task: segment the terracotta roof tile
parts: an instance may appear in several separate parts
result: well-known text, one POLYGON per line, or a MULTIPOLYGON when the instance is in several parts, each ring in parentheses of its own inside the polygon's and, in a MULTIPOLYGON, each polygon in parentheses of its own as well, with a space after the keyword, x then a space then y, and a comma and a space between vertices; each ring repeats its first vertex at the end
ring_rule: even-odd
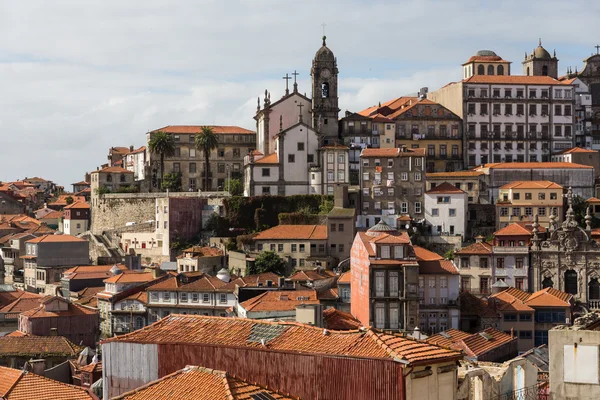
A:
POLYGON ((155 381, 149 383, 139 388, 116 397, 112 400, 140 400, 171 399, 218 400, 249 400, 262 398, 277 399, 292 399, 275 391, 248 382, 232 376, 226 372, 193 366, 188 366, 183 369, 175 372, 155 381), (261 395, 265 397, 257 397, 261 395))
POLYGON ((532 307, 568 307, 571 305, 570 302, 572 298, 572 295, 558 290, 553 288, 546 288, 541 290, 534 293, 527 299, 526 304, 532 307))
POLYGON ((124 283, 149 282, 154 279, 152 272, 140 272, 126 271, 121 274, 115 275, 103 281, 106 283, 124 283))
POLYGON ((401 157, 412 157, 410 156, 420 157, 425 156, 425 149, 421 148, 411 149, 407 148, 405 152, 402 151, 398 148, 366 148, 362 150, 360 157, 380 157, 384 158, 401 157))
POLYGON ((208 257, 221 256, 223 255, 223 251, 219 248, 207 246, 193 246, 184 250, 181 256, 182 258, 185 253, 192 253, 197 256, 204 257, 204 256, 208 257))
POLYGON ((241 347, 262 348, 261 339, 265 339, 265 346, 269 349, 295 353, 304 352, 337 356, 398 359, 404 360, 409 364, 428 363, 457 360, 462 357, 459 352, 439 347, 397 335, 390 335, 367 329, 363 331, 330 331, 324 336, 323 329, 296 323, 270 322, 238 318, 213 317, 173 314, 149 326, 128 334, 108 339, 102 342, 171 343, 207 344, 226 347, 241 347))
POLYGON ((337 330, 352 330, 360 328, 362 325, 359 321, 350 314, 333 308, 328 308, 323 313, 324 325, 326 329, 337 330))
POLYGON ((592 197, 588 199, 585 201, 588 203, 600 203, 600 199, 599 199, 595 197, 592 197))
POLYGON ((490 255, 492 252, 492 245, 488 243, 484 242, 476 242, 455 252, 455 254, 471 254, 490 255))
POLYGON ((432 261, 419 261, 419 274, 445 274, 458 275, 459 273, 457 268, 451 260, 436 260, 432 261))
POLYGON ((117 166, 109 166, 111 167, 106 167, 99 170, 92 171, 91 174, 102 173, 116 173, 133 174, 133 172, 121 167, 117 166))
POLYGON ((339 276, 337 283, 340 284, 340 283, 345 284, 350 284, 351 282, 351 273, 350 271, 346 271, 339 276))
POLYGON ((90 209, 90 207, 89 203, 80 201, 76 201, 71 204, 64 207, 64 209, 90 209))
POLYGON ((532 232, 525 227, 520 224, 512 223, 502 228, 494 233, 495 236, 531 236, 532 232))
POLYGON ((245 276, 236 278, 229 282, 224 288, 235 288, 235 286, 246 287, 267 287, 269 282, 271 282, 271 286, 278 288, 280 275, 275 274, 271 272, 265 273, 245 276))
POLYGON ((275 311, 292 311, 296 309, 296 306, 303 304, 319 304, 316 290, 291 290, 289 291, 269 291, 238 304, 248 312, 275 311))
POLYGON ((287 279, 291 281, 313 281, 327 279, 332 278, 336 274, 331 271, 303 270, 295 273, 288 278, 287 279))
POLYGON ((560 185, 550 181, 514 181, 504 185, 499 188, 502 189, 558 189, 562 189, 564 188, 560 185))
POLYGON ((64 212, 54 210, 50 212, 39 218, 40 220, 51 219, 59 219, 63 217, 64 216, 64 212))
POLYGON ((562 162, 513 162, 509 163, 498 163, 486 164, 477 168, 502 169, 593 169, 592 166, 583 165, 574 163, 562 162))
POLYGON ((81 387, 70 385, 31 373, 0 366, 0 383, 0 395, 7 400, 29 400, 33 399, 38 400, 96 400, 97 398, 85 389, 81 387), (2 390, 8 390, 2 395, 2 390))
POLYGON ((461 340, 456 344, 455 348, 459 348, 466 352, 467 355, 474 357, 479 357, 499 347, 507 344, 511 342, 516 342, 518 338, 492 328, 488 328, 483 331, 472 335, 466 338, 461 340))
POLYGON ((91 315, 98 314, 98 311, 89 308, 75 303, 68 303, 68 309, 63 311, 48 311, 43 304, 31 309, 21 313, 22 316, 26 316, 30 319, 45 318, 54 318, 59 317, 74 316, 91 315))
POLYGON ((467 193, 462 190, 457 188, 453 185, 449 183, 445 182, 425 192, 427 194, 462 194, 467 193))
POLYGON ((254 240, 327 240, 327 227, 324 225, 279 225, 261 232, 252 239, 254 240))
POLYGON ((428 337, 426 340, 429 343, 439 345, 439 346, 450 347, 456 342, 464 339, 473 334, 469 333, 455 329, 449 329, 444 331, 428 337))
POLYGON ((475 177, 479 176, 484 175, 484 172, 480 171, 468 170, 470 171, 441 172, 427 173, 426 176, 427 179, 444 178, 448 178, 469 177, 475 177))
POLYGON ((86 240, 70 235, 65 234, 55 235, 51 234, 47 234, 28 241, 26 243, 33 243, 48 242, 52 243, 63 242, 86 242, 86 240))
POLYGON ((583 148, 576 147, 572 148, 564 150, 557 154, 563 154, 582 153, 598 153, 598 150, 585 149, 583 148))
POLYGON ((17 356, 24 357, 45 358, 50 356, 65 357, 76 357, 83 349, 83 347, 76 345, 64 337, 58 336, 31 336, 9 337, 5 336, 0 338, 0 357, 6 357, 17 356))
POLYGON ((416 257, 418 261, 428 261, 441 260, 444 258, 443 257, 436 253, 428 250, 420 246, 414 245, 413 244, 413 249, 416 257))
POLYGON ((479 83, 502 84, 514 84, 531 85, 535 84, 546 85, 557 85, 562 83, 557 80, 548 76, 529 76, 507 75, 474 75, 462 81, 465 83, 479 83))
POLYGON ((267 155, 262 158, 259 159, 254 161, 255 164, 278 164, 278 157, 277 153, 273 153, 268 155, 267 155))
POLYGON ((243 134, 252 135, 256 132, 247 129, 236 126, 228 126, 206 125, 198 125, 194 126, 190 125, 171 125, 149 132, 154 133, 160 131, 173 134, 197 134, 201 133, 203 127, 208 126, 212 129, 215 134, 243 134))

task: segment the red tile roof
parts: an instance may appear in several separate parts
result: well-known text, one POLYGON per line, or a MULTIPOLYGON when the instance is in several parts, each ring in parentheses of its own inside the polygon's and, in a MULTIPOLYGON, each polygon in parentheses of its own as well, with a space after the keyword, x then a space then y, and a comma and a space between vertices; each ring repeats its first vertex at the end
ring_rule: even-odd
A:
POLYGON ((277 153, 274 153, 267 155, 259 159, 254 161, 255 164, 278 164, 278 157, 277 153))
POLYGON ((425 192, 427 194, 462 194, 467 193, 462 190, 457 188, 453 185, 449 183, 445 182, 425 192))
POLYGON ((246 287, 267 287, 270 280, 272 286, 278 288, 280 275, 275 274, 271 272, 265 273, 245 276, 236 278, 229 282, 226 286, 228 288, 235 288, 235 286, 246 287))
POLYGON ((316 290, 292 290, 288 291, 269 291, 238 304, 248 312, 286 311, 294 311, 298 305, 305 304, 319 304, 316 290))
POLYGON ((427 339, 427 343, 435 344, 452 348, 458 350, 462 350, 467 356, 474 357, 480 357, 488 352, 506 344, 517 341, 517 337, 512 337, 505 333, 492 328, 488 328, 480 332, 472 334, 453 329, 431 336, 427 339))
POLYGON ((484 172, 480 171, 468 170, 470 171, 441 172, 427 173, 426 176, 427 179, 442 178, 448 178, 469 177, 475 177, 479 176, 484 175, 484 172))
POLYGON ((426 341, 429 343, 439 345, 439 346, 450 347, 456 342, 464 339, 472 335, 472 333, 469 333, 455 329, 449 329, 442 332, 444 333, 438 333, 427 338, 426 341))
POLYGON ((126 283, 149 282, 154 279, 152 272, 140 272, 126 271, 124 273, 110 277, 103 282, 108 283, 126 283))
POLYGON ((564 188, 560 185, 550 181, 514 181, 504 185, 499 188, 502 189, 559 189, 564 188))
POLYGON ((203 257, 207 257, 222 256, 224 252, 220 249, 215 247, 205 246, 193 246, 184 250, 183 249, 183 254, 177 258, 183 258, 186 253, 192 253, 196 256, 203 257))
POLYGON ((337 283, 340 284, 340 283, 345 284, 350 284, 351 282, 351 271, 346 271, 339 276, 337 283))
POLYGON ((266 339, 255 333, 263 331, 268 334, 265 343, 265 348, 284 352, 301 353, 306 352, 344 357, 369 358, 384 358, 402 360, 409 364, 426 364, 456 360, 462 357, 459 352, 443 348, 395 334, 385 334, 371 329, 346 331, 345 332, 333 331, 324 334, 323 329, 296 323, 270 322, 238 318, 214 317, 172 314, 149 326, 131 333, 105 340, 103 343, 113 342, 201 344, 229 347, 239 347, 262 348, 261 339, 266 339))
POLYGON ((553 288, 546 288, 533 293, 530 293, 511 287, 499 293, 491 295, 489 299, 497 299, 499 302, 499 308, 502 310, 510 309, 523 310, 527 309, 533 312, 533 307, 570 307, 573 296, 569 294, 553 288))
POLYGON ((479 83, 502 84, 509 84, 532 85, 536 84, 543 85, 557 85, 562 83, 557 80, 548 76, 529 76, 507 75, 474 75, 462 81, 465 83, 479 83))
POLYGON ((64 209, 90 209, 90 205, 87 202, 77 201, 71 204, 64 207, 64 209))
POLYGON ((477 242, 455 252, 455 254, 465 254, 465 255, 469 254, 490 255, 492 251, 492 245, 486 242, 477 242))
POLYGON ((413 149, 407 148, 405 152, 398 148, 366 148, 362 150, 360 157, 380 157, 384 158, 399 157, 412 157, 410 156, 420 157, 425 156, 425 148, 419 148, 413 149))
POLYGON ((327 227, 324 225, 279 225, 261 232, 252 239, 255 240, 327 240, 327 227))
POLYGON ((466 64, 474 62, 496 63, 511 63, 510 61, 504 60, 499 56, 495 55, 483 56, 474 55, 476 56, 471 56, 468 61, 464 64, 462 64, 463 66, 466 64))
POLYGON ((303 270, 295 273, 288 278, 288 280, 293 281, 313 281, 327 279, 331 278, 337 275, 331 271, 323 270, 324 271, 310 270, 303 270))
POLYGON ((92 171, 91 174, 102 173, 118 173, 133 174, 133 172, 121 167, 117 166, 109 166, 111 167, 106 167, 99 170, 92 171))
POLYGON ((38 400, 97 400, 97 397, 81 387, 70 385, 60 382, 28 372, 4 367, 0 367, 0 395, 3 399, 10 400, 29 400, 33 399, 38 400))
POLYGON ((576 147, 572 148, 564 150, 557 154, 563 154, 582 153, 598 153, 598 150, 585 149, 583 148, 576 147))
POLYGON ((495 236, 531 236, 532 232, 525 227, 520 224, 512 223, 502 228, 494 233, 495 236))
POLYGON ((419 261, 419 274, 445 274, 458 275, 459 271, 451 260, 437 260, 433 261, 419 261))
POLYGON ((243 134, 252 135, 256 132, 247 129, 236 126, 228 126, 206 125, 199 125, 195 126, 185 125, 171 125, 149 132, 151 133, 155 133, 160 131, 172 134, 197 134, 201 133, 203 127, 207 126, 211 128, 215 134, 243 134))
POLYGON ((84 239, 70 235, 64 234, 55 235, 53 234, 47 234, 28 241, 26 243, 40 243, 42 242, 47 243, 70 242, 87 242, 84 239))
POLYGON ((359 321, 350 314, 333 308, 328 308, 323 313, 324 325, 326 329, 337 330, 352 330, 360 328, 362 325, 359 321))
POLYGON ((68 303, 68 309, 63 311, 48 311, 44 304, 40 305, 37 307, 21 313, 22 316, 26 316, 30 319, 45 318, 53 318, 71 316, 76 316, 91 315, 98 314, 98 311, 82 305, 75 303, 68 303))
POLYGON ((163 399, 182 400, 186 399, 203 400, 241 400, 264 399, 293 399, 277 392, 237 378, 225 372, 196 366, 187 366, 182 369, 134 390, 113 398, 113 400, 150 400, 163 399))
POLYGON ((64 214, 63 212, 54 210, 50 212, 39 218, 40 222, 41 220, 52 219, 58 219, 63 218, 64 214))
POLYGON ((593 169, 592 166, 583 165, 574 163, 562 162, 513 162, 509 163, 498 163, 486 164, 476 168, 504 169, 593 169))
POLYGON ((443 257, 436 253, 428 250, 422 247, 415 245, 413 245, 413 249, 416 257, 418 261, 428 261, 441 260, 444 258, 443 257))
POLYGON ((76 357, 83 349, 83 347, 76 345, 64 337, 58 336, 31 336, 9 337, 5 336, 0 338, 0 357, 9 357, 13 356, 22 357, 45 358, 50 356, 63 357, 76 357))

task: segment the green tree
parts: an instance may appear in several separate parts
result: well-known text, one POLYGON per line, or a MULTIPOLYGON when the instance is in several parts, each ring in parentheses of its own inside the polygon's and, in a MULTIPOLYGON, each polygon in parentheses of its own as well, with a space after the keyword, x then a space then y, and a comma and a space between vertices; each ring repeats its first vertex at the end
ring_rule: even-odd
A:
POLYGON ((182 190, 181 174, 174 172, 165 174, 162 180, 161 185, 161 189, 164 191, 168 190, 172 192, 178 192, 182 190))
POLYGON ((161 182, 163 181, 165 169, 164 166, 164 158, 172 156, 175 154, 175 147, 176 149, 175 141, 172 135, 162 131, 158 131, 153 135, 148 143, 148 147, 151 152, 160 156, 160 174, 161 182))
POLYGON ((203 152, 205 160, 205 172, 204 187, 204 191, 210 190, 209 180, 210 170, 210 155, 211 151, 217 148, 219 143, 218 136, 214 132, 212 128, 208 126, 203 126, 200 133, 195 136, 195 146, 198 150, 203 152))
POLYGON ((284 274, 286 266, 286 262, 281 258, 273 251, 264 251, 258 255, 255 259, 254 265, 249 270, 250 274, 258 274, 268 272, 272 272, 278 274, 284 274))
POLYGON ((454 249, 450 249, 443 255, 444 259, 451 260, 455 259, 454 258, 454 249))
POLYGON ((73 203, 74 201, 73 197, 69 196, 65 199, 67 205, 69 205, 73 203))
POLYGON ((332 199, 323 198, 319 207, 319 214, 323 215, 327 214, 333 209, 334 205, 334 200, 332 199))
POLYGON ((203 230, 213 232, 215 236, 230 236, 231 234, 229 231, 230 226, 228 221, 226 218, 222 217, 215 213, 214 213, 209 216, 206 222, 205 226, 203 230))
POLYGON ((243 195, 243 191, 244 191, 242 182, 238 179, 225 179, 224 189, 229 191, 229 193, 233 196, 239 196, 243 195))

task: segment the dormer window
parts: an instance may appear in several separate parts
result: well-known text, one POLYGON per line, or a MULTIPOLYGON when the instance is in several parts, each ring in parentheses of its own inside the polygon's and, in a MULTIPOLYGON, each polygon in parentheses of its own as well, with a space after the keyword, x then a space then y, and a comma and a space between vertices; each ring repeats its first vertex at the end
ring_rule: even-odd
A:
POLYGON ((390 258, 390 246, 381 246, 381 251, 380 249, 381 254, 381 258, 388 259, 390 258))
POLYGON ((404 257, 404 247, 402 246, 395 246, 394 249, 394 258, 397 259, 403 259, 404 257))

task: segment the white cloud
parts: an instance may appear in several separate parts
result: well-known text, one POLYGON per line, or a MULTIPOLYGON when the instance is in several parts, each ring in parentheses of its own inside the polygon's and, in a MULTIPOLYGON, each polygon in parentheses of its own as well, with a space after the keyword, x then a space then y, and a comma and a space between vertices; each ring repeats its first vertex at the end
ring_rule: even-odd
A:
POLYGON ((599 37, 595 16, 600 10, 600 4, 580 1, 506 1, 498 3, 463 1, 370 1, 346 0, 297 2, 274 0, 238 1, 161 1, 127 2, 112 0, 97 2, 32 0, 25 2, 0 2, 0 126, 4 151, 0 163, 0 180, 40 175, 66 185, 81 179, 84 172, 104 162, 109 146, 142 145, 147 131, 171 124, 231 124, 253 129, 257 96, 262 98, 267 87, 275 100, 284 92, 283 74, 298 69, 300 91, 310 95, 309 73, 312 57, 320 45, 321 22, 325 21, 329 45, 338 58, 340 73, 340 109, 355 111, 428 86, 431 90, 460 77, 460 64, 480 48, 489 48, 513 62, 513 73, 519 73, 523 53, 534 48, 540 35, 549 50, 556 48, 562 67, 580 65, 593 49, 589 38, 599 37), (572 11, 585 8, 585 14, 572 11))

